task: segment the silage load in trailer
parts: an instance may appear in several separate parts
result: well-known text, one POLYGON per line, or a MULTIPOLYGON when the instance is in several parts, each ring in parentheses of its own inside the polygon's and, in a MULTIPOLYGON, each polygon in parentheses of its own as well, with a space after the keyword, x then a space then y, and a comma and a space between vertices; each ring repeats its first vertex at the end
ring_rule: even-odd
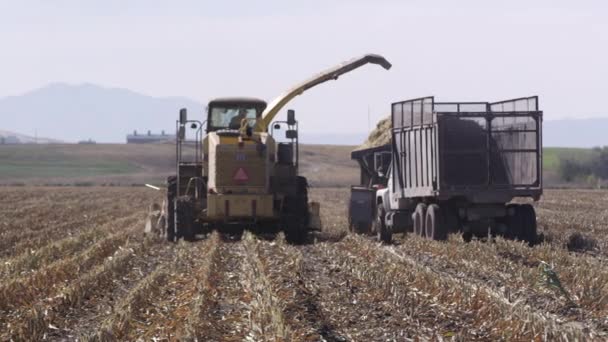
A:
POLYGON ((365 142, 361 145, 356 148, 355 151, 363 150, 367 149, 381 146, 389 144, 391 140, 391 131, 392 125, 390 116, 388 116, 378 122, 375 128, 369 135, 365 142))

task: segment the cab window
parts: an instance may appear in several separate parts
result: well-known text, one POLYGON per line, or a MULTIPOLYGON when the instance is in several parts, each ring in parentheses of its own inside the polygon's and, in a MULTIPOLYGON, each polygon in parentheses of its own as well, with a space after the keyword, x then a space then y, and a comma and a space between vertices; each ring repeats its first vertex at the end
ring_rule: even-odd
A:
POLYGON ((257 108, 253 106, 241 105, 222 105, 218 106, 213 106, 210 111, 209 126, 209 130, 213 131, 221 129, 240 129, 242 119, 247 119, 248 123, 252 128, 255 123, 255 120, 259 114, 257 108))

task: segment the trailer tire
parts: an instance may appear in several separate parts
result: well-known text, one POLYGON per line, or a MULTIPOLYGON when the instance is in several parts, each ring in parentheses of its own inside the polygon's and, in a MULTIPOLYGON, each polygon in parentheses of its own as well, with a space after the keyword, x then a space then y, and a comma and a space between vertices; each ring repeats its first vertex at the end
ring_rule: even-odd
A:
POLYGON ((387 226, 385 220, 386 212, 382 203, 378 203, 377 207, 376 228, 378 241, 386 244, 391 243, 392 239, 392 232, 387 226))
POLYGON ((434 240, 443 241, 447 239, 448 233, 448 229, 441 211, 439 206, 436 204, 432 204, 427 207, 426 214, 425 226, 426 238, 434 240))
POLYGON ((518 206, 521 213, 522 227, 519 238, 523 241, 527 242, 530 246, 534 245, 537 241, 537 223, 535 210, 533 206, 529 204, 525 204, 518 206))
POLYGON ((164 236, 170 242, 175 242, 175 199, 177 192, 177 176, 169 176, 166 181, 167 183, 167 193, 166 208, 167 212, 164 236))
POLYGON ((427 207, 426 204, 422 203, 418 203, 414 212, 412 215, 413 226, 414 232, 417 235, 422 237, 425 236, 425 219, 427 207))
POLYGON ((441 206, 441 211, 443 215, 445 226, 446 224, 447 233, 455 233, 460 231, 461 229, 458 215, 458 211, 455 207, 448 205, 450 204, 446 204, 441 206))
POLYGON ((507 238, 515 240, 519 239, 522 229, 522 223, 520 205, 516 204, 509 204, 506 206, 507 210, 507 215, 505 219, 506 224, 508 229, 506 236, 507 238))

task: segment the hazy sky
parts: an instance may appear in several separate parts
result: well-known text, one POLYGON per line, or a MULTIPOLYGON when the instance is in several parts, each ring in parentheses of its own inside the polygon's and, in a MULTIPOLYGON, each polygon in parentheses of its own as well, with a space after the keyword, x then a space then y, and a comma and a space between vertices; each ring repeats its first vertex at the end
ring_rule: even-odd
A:
POLYGON ((539 94, 546 119, 608 116, 604 103, 607 99, 608 61, 608 4, 604 1, 368 1, 127 1, 123 0, 83 1, 0 1, 0 97, 20 94, 51 82, 90 83, 126 88, 152 96, 185 96, 203 102, 212 97, 230 95, 250 95, 270 100, 295 83, 339 62, 367 52, 382 54, 395 65, 389 73, 374 65, 356 71, 335 82, 324 84, 297 98, 289 107, 296 109, 303 128, 317 132, 343 130, 351 132, 367 131, 367 111, 371 107, 372 123, 389 111, 390 102, 434 94, 440 100, 493 100, 539 94))

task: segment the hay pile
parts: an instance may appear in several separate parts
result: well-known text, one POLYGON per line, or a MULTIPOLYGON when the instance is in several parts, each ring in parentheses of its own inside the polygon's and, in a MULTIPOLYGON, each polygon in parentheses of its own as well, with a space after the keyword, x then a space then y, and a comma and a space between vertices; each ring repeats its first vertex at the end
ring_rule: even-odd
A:
POLYGON ((383 119, 379 121, 376 127, 369 135, 366 141, 362 145, 358 146, 355 150, 361 150, 369 148, 376 147, 384 145, 389 144, 391 140, 391 131, 392 125, 390 116, 388 116, 383 119))

